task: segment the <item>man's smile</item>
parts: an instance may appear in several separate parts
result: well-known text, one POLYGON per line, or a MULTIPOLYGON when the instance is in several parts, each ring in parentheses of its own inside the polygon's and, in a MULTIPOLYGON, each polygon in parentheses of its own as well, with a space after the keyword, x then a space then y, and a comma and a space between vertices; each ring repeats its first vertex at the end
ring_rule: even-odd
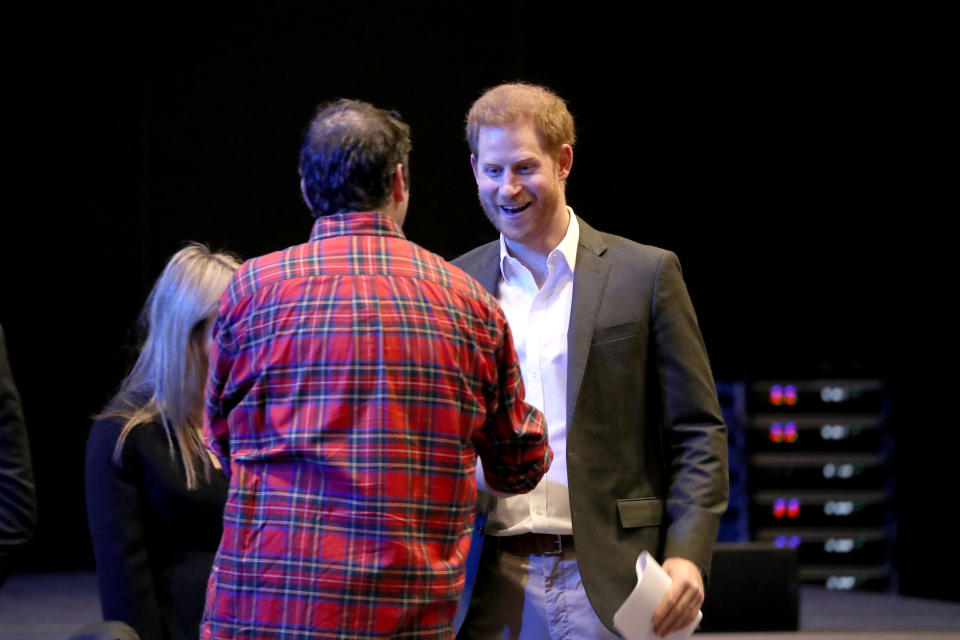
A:
POLYGON ((513 216, 517 215, 522 212, 530 206, 532 202, 528 202, 521 205, 499 205, 500 210, 507 216, 513 216))

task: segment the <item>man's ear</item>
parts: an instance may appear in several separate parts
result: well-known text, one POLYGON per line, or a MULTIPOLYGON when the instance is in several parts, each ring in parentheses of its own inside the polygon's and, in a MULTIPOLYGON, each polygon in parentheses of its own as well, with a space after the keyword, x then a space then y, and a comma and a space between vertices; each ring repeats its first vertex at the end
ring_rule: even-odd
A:
POLYGON ((308 208, 313 212, 313 208, 308 197, 307 190, 304 178, 301 177, 300 184, 300 188, 303 200, 308 208))
POLYGON ((470 161, 471 165, 475 178, 476 180, 477 178, 477 170, 478 172, 477 161, 475 156, 472 152, 470 155, 470 161))
POLYGON ((557 162, 558 180, 566 180, 570 173, 573 161, 573 148, 568 144, 563 144, 560 149, 559 157, 558 157, 557 162))
POLYGON ((391 192, 392 199, 397 203, 401 203, 408 197, 409 189, 405 182, 403 174, 403 165, 398 163, 395 170, 391 192))

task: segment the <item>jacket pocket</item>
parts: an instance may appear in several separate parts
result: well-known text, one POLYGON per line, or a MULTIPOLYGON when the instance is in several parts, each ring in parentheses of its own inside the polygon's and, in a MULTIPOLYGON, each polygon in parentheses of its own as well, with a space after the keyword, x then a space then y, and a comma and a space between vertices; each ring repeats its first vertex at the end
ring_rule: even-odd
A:
POLYGON ((662 521, 664 509, 664 501, 656 498, 637 498, 633 499, 621 499, 616 501, 622 528, 630 528, 653 526, 658 526, 662 521))
POLYGON ((633 321, 628 323, 606 327, 596 329, 593 336, 592 345, 599 345, 618 341, 633 337, 639 333, 643 324, 638 321, 633 321))

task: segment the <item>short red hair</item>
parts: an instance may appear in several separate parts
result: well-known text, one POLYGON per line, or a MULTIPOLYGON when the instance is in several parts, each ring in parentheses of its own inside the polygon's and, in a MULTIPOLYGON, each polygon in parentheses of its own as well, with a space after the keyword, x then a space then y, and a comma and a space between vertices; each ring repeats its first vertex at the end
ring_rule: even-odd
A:
POLYGON ((564 100, 545 87, 521 82, 501 84, 488 90, 472 104, 467 116, 466 137, 472 153, 476 156, 480 129, 483 126, 500 126, 511 123, 528 121, 534 124, 542 149, 555 156, 563 144, 574 145, 575 135, 573 119, 564 100))

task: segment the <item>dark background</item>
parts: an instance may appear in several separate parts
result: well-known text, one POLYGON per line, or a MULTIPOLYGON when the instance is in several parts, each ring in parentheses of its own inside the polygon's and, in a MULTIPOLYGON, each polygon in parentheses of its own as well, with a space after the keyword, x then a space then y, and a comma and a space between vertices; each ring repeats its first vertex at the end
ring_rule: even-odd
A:
POLYGON ((955 511, 957 419, 952 403, 955 353, 951 225, 956 147, 947 141, 957 109, 946 101, 956 83, 949 17, 917 6, 839 8, 830 3, 778 3, 774 6, 561 12, 538 3, 462 6, 416 2, 390 6, 355 3, 335 9, 234 9, 221 13, 142 8, 128 13, 47 7, 11 15, 3 27, 5 140, 0 316, 29 426, 38 490, 40 528, 26 567, 39 570, 93 568, 82 491, 83 448, 93 415, 105 404, 133 360, 137 311, 167 258, 187 240, 203 241, 246 258, 305 241, 312 223, 299 199, 296 168, 299 139, 317 103, 339 97, 361 98, 400 111, 413 128, 412 201, 405 230, 410 239, 450 259, 495 235, 479 209, 462 131, 465 111, 484 88, 516 78, 548 85, 568 100, 579 134, 567 201, 594 227, 674 250, 681 258, 718 380, 776 377, 881 377, 890 384, 895 431, 900 589, 904 593, 960 600, 950 512, 955 511))

